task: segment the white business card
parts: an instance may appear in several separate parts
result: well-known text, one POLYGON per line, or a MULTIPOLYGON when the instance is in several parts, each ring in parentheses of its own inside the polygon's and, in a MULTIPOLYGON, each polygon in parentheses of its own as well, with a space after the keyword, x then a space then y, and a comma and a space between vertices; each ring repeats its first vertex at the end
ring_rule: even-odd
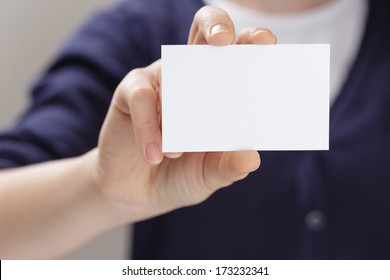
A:
POLYGON ((329 95, 330 47, 326 44, 298 44, 296 45, 235 45, 220 47, 204 45, 180 45, 162 46, 162 130, 163 152, 185 152, 251 150, 329 150, 329 95))

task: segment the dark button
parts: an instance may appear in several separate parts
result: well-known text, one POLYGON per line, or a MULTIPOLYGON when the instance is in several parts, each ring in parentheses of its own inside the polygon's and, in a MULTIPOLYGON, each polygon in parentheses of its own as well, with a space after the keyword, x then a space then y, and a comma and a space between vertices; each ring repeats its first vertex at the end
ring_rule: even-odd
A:
POLYGON ((312 231, 321 231, 325 226, 325 219, 324 215, 321 211, 317 210, 313 210, 309 212, 308 212, 305 218, 305 223, 308 229, 312 231))

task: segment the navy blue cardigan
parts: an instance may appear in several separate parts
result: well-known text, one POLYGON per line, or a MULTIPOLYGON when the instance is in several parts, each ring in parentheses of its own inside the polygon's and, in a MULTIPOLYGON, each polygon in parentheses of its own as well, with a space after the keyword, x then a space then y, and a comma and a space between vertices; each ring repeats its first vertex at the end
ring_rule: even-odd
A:
MULTIPOLYGON (((371 0, 364 38, 357 59, 339 96, 331 110, 330 131, 330 151, 318 152, 262 152, 262 166, 258 171, 231 187, 218 192, 201 205, 180 209, 168 214, 136 224, 132 257, 143 259, 237 259, 390 259, 390 17, 389 1, 371 0)), ((160 57, 160 44, 185 44, 194 13, 204 4, 199 0, 128 0, 117 7, 94 17, 71 39, 54 62, 32 89, 31 106, 15 125, 0 135, 0 167, 7 168, 80 155, 96 146, 98 134, 109 105, 114 89, 127 72, 134 68, 147 65, 160 57)))

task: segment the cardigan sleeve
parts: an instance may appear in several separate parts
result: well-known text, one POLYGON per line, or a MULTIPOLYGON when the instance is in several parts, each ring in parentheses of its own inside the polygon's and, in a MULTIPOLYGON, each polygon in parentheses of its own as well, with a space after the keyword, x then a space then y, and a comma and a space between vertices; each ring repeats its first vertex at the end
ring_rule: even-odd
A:
POLYGON ((98 14, 93 17, 70 39, 58 56, 32 88, 30 94, 31 102, 29 107, 26 111, 12 127, 0 134, 0 168, 7 168, 21 166, 56 159, 76 156, 84 153, 96 146, 99 132, 110 103, 114 90, 123 77, 133 68, 144 66, 155 59, 146 46, 148 43, 140 37, 146 25, 141 13, 132 12, 128 5, 129 1, 120 4, 112 9, 98 14))

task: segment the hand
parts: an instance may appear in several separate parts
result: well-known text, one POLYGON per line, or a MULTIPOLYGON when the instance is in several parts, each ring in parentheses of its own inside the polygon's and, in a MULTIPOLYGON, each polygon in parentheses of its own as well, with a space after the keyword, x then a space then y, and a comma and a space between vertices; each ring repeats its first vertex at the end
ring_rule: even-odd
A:
MULTIPOLYGON (((206 153, 162 154, 161 149, 160 105, 160 60, 147 67, 131 71, 124 79, 117 88, 105 122, 101 131, 94 168, 94 183, 106 199, 119 210, 118 218, 128 221, 134 221, 151 217, 181 207, 198 203, 204 200, 217 190, 245 177, 251 172, 257 169, 260 164, 259 154, 255 151, 220 152, 206 153)), ((276 38, 270 31, 259 28, 249 28, 242 31, 236 40, 233 24, 227 13, 215 7, 207 6, 198 11, 194 18, 189 35, 188 44, 228 45, 233 43, 242 44, 271 44, 276 42, 276 38)))

